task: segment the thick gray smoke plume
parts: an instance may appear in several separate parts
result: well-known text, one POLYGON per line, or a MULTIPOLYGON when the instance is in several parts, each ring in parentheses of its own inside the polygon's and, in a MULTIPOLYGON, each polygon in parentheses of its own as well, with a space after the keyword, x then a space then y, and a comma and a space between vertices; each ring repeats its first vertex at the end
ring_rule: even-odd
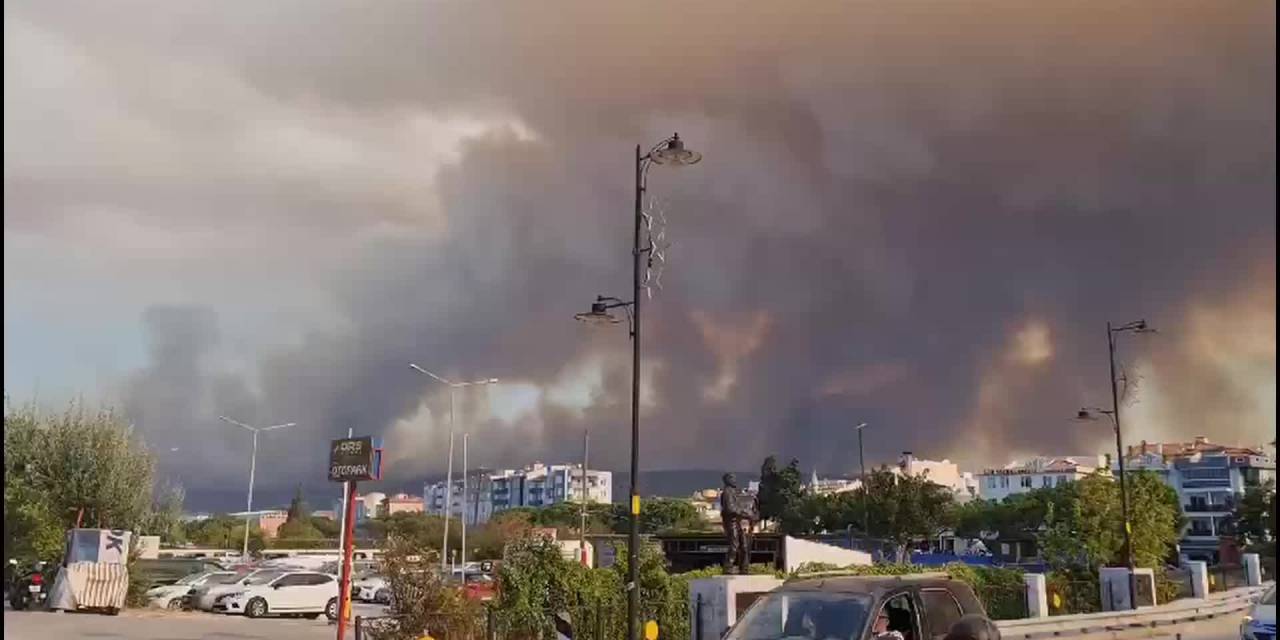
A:
POLYGON ((1050 2, 770 3, 307 3, 6 3, 6 248, 93 247, 59 272, 19 272, 38 281, 113 273, 121 312, 143 313, 150 360, 120 388, 125 405, 149 436, 197 453, 167 463, 189 486, 241 476, 248 438, 215 422, 220 412, 251 422, 298 421, 263 444, 260 482, 278 486, 321 477, 324 441, 350 428, 387 437, 393 479, 443 470, 449 404, 442 388, 406 367, 411 360, 458 379, 499 376, 504 384, 459 394, 458 425, 472 434, 471 462, 494 466, 576 456, 582 430, 590 427, 597 464, 626 466, 629 357, 624 329, 594 331, 571 320, 597 294, 628 295, 632 148, 678 131, 706 160, 689 170, 654 169, 650 181, 668 216, 669 266, 646 314, 643 454, 646 468, 751 468, 773 451, 828 470, 853 468, 854 423, 869 421, 868 452, 881 461, 903 450, 975 464, 999 463, 1018 453, 1106 451, 1107 429, 1068 420, 1079 406, 1107 403, 1105 322, 1146 318, 1163 331, 1158 337, 1124 337, 1121 352, 1135 388, 1129 411, 1133 440, 1196 436, 1249 444, 1275 438, 1275 4, 1250 1, 1099 3, 1050 2))

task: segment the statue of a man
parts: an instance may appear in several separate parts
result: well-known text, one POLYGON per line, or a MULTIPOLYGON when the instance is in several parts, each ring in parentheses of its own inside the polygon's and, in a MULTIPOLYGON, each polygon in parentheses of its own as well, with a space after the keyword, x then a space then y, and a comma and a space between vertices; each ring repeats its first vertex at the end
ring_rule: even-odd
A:
POLYGON ((749 572, 752 527, 759 520, 758 507, 755 497, 737 487, 735 476, 730 472, 723 475, 723 485, 720 496, 720 507, 723 529, 728 542, 728 550, 725 557, 724 566, 726 574, 740 573, 745 574, 749 572))

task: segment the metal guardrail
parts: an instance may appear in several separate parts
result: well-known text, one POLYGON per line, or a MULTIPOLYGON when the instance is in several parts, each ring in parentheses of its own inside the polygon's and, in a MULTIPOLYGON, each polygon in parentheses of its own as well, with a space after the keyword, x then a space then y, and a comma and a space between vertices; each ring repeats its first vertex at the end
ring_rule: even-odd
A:
POLYGON ((1131 611, 1082 614, 1067 616, 1018 620, 996 621, 1003 637, 1027 640, 1041 638, 1116 632, 1184 624, 1237 613, 1251 607, 1251 598, 1271 585, 1265 584, 1259 587, 1251 587, 1236 589, 1224 594, 1216 594, 1207 599, 1178 600, 1171 604, 1131 611))

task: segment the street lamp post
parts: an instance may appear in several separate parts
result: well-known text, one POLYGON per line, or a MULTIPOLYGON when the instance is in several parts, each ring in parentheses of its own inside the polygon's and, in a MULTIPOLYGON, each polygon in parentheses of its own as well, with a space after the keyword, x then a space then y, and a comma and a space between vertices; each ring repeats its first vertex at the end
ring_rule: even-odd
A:
POLYGON ((1113 403, 1110 411, 1099 408, 1082 408, 1076 416, 1080 419, 1093 419, 1093 413, 1109 415, 1113 424, 1116 447, 1117 465, 1121 490, 1125 557, 1128 573, 1129 601, 1131 608, 1137 609, 1136 593, 1135 568, 1132 541, 1132 531, 1125 454, 1123 446, 1118 386, 1116 371, 1116 337, 1123 332, 1142 333, 1154 333, 1145 320, 1138 320, 1114 327, 1108 320, 1107 327, 1110 385, 1113 403))
MULTIPOLYGON (((425 369, 417 364, 409 363, 410 368, 435 380, 449 387, 449 446, 447 467, 444 514, 444 527, 441 557, 441 569, 446 570, 448 563, 448 547, 449 521, 452 509, 452 472, 454 453, 455 426, 454 417, 454 392, 458 389, 466 387, 494 384, 498 382, 498 378, 491 378, 462 382, 454 382, 425 369)), ((464 477, 462 502, 463 502, 461 523, 463 540, 463 548, 465 552, 465 538, 467 507, 465 473, 464 467, 464 477)), ((424 509, 426 497, 424 490, 424 509)))
POLYGON ((865 474, 865 464, 863 442, 863 431, 868 425, 864 421, 855 426, 858 437, 859 459, 860 468, 859 479, 862 489, 863 497, 862 502, 864 537, 868 542, 870 537, 869 526, 869 515, 867 503, 868 493, 868 487, 865 474))
POLYGON ((633 270, 632 300, 628 303, 616 298, 600 296, 592 305, 590 312, 575 315, 580 320, 595 323, 615 323, 619 321, 607 312, 611 309, 623 306, 628 312, 633 351, 631 414, 630 511, 631 518, 628 542, 628 580, 626 586, 628 594, 628 640, 634 640, 638 637, 639 623, 639 590, 638 585, 640 500, 638 487, 639 447, 639 423, 641 324, 642 255, 648 255, 648 260, 652 262, 654 246, 650 236, 648 246, 642 246, 642 231, 643 225, 642 200, 647 188, 647 175, 649 167, 655 164, 674 166, 686 166, 698 163, 702 157, 700 153, 686 149, 678 133, 655 144, 645 155, 640 144, 635 147, 634 229, 632 254, 633 270))
POLYGON ((225 416, 217 416, 224 422, 246 429, 252 433, 252 444, 251 463, 248 488, 245 528, 242 551, 242 557, 248 558, 248 551, 249 531, 253 508, 252 504, 256 467, 256 454, 258 446, 258 436, 260 432, 275 430, 295 426, 292 422, 259 428, 239 422, 225 416))

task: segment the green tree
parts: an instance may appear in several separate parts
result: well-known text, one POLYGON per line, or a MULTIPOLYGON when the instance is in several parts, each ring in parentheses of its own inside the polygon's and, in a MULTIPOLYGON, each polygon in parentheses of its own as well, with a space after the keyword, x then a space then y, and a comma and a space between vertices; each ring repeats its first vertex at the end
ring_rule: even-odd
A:
POLYGON ((906 562, 908 545, 919 540, 934 538, 950 526, 955 503, 953 493, 947 488, 932 482, 923 476, 896 474, 883 467, 867 475, 862 486, 853 492, 853 500, 866 502, 871 535, 894 543, 899 562, 906 562))
POLYGON ((1269 549, 1270 555, 1275 556, 1274 538, 1277 524, 1276 507, 1277 502, 1275 481, 1272 477, 1261 484, 1248 487, 1234 509, 1233 520, 1236 535, 1240 543, 1249 548, 1258 547, 1265 550, 1269 549))
POLYGON ((301 486, 299 485, 288 509, 286 522, 280 526, 277 532, 276 544, 282 547, 296 546, 300 541, 308 546, 312 546, 325 538, 313 522, 304 499, 301 486))
MULTIPOLYGON (((240 549, 244 539, 245 523, 243 519, 222 514, 218 514, 205 519, 187 522, 184 526, 184 534, 188 541, 196 546, 232 550, 240 549)), ((264 548, 265 542, 259 527, 250 527, 249 550, 255 552, 264 548)))
MULTIPOLYGON (((383 544, 391 538, 403 539, 420 548, 432 549, 439 553, 444 533, 444 519, 439 516, 421 513, 399 512, 388 516, 381 516, 366 522, 364 526, 376 544, 383 544)), ((461 539, 459 522, 452 521, 449 530, 449 549, 460 549, 461 539)))
POLYGON ((323 516, 311 516, 310 521, 313 527, 319 532, 321 536, 327 539, 337 539, 340 537, 341 523, 331 518, 323 516))
POLYGON ((365 633, 374 640, 415 640, 424 636, 437 637, 477 637, 482 620, 479 604, 469 601, 435 569, 439 557, 437 551, 417 544, 414 540, 393 536, 385 543, 382 570, 392 594, 390 612, 395 618, 395 625, 371 625, 365 633))
MULTIPOLYGON (((698 511, 689 501, 681 499, 653 497, 643 501, 641 506, 640 525, 642 533, 659 533, 677 531, 697 531, 705 529, 707 524, 701 517, 698 511)), ((617 532, 629 531, 629 517, 625 513, 625 506, 615 505, 620 512, 615 520, 620 526, 617 532)))
POLYGON ((778 469, 775 456, 768 456, 762 464, 758 493, 759 508, 761 519, 781 523, 785 521, 795 522, 796 512, 800 507, 803 485, 798 461, 794 459, 784 468, 778 469))
MULTIPOLYGON (((1068 485, 1070 500, 1064 503, 1055 502, 1046 515, 1046 528, 1039 536, 1042 552, 1050 566, 1059 570, 1078 568, 1094 570, 1104 565, 1124 565, 1124 522, 1119 483, 1106 473, 1096 473, 1068 485)), ((1161 567, 1181 535, 1182 519, 1176 493, 1156 474, 1144 470, 1129 473, 1131 535, 1135 565, 1143 567, 1161 567)))
POLYGON ((477 529, 470 539, 475 559, 490 560, 502 558, 507 542, 527 535, 534 525, 531 511, 520 509, 499 512, 477 529))
MULTIPOLYGON (((166 526, 156 514, 157 506, 153 501, 154 458, 126 420, 109 409, 90 410, 80 403, 72 403, 62 414, 39 414, 33 406, 14 408, 7 400, 4 422, 5 505, 5 547, 7 556, 55 561, 60 558, 65 530, 75 526, 127 529, 141 534, 151 524, 166 526)), ((160 510, 173 511, 172 505, 160 505, 160 510)))

